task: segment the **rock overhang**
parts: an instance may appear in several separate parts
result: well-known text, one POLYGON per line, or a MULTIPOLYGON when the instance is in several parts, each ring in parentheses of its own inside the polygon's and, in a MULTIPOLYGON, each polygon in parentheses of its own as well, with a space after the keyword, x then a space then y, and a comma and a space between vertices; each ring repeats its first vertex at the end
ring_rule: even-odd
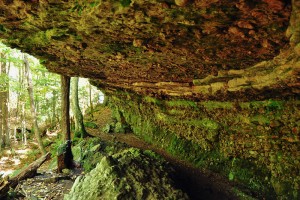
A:
POLYGON ((186 98, 196 100, 214 99, 219 100, 246 99, 286 98, 299 95, 299 31, 299 2, 295 0, 291 1, 277 0, 252 1, 248 0, 222 1, 218 0, 210 1, 203 0, 185 1, 159 0, 81 1, 37 1, 6 0, 0 3, 0 36, 6 44, 20 49, 44 60, 46 66, 50 71, 71 76, 81 76, 93 79, 94 84, 104 88, 108 91, 117 88, 136 92, 145 95, 150 95, 162 98, 186 98))

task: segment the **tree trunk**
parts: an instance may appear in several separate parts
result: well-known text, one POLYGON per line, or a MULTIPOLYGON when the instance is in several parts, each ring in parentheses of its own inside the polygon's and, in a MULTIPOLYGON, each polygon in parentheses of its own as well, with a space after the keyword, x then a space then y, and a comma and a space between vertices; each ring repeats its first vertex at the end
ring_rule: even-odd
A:
POLYGON ((27 79, 28 85, 27 89, 28 89, 30 104, 31 112, 33 116, 33 120, 34 130, 35 136, 37 140, 39 148, 42 154, 46 154, 46 151, 43 145, 41 137, 39 131, 37 119, 35 107, 34 102, 33 87, 32 83, 30 70, 28 60, 27 55, 24 55, 25 71, 27 79))
MULTIPOLYGON (((3 142, 3 133, 4 135, 3 126, 3 105, 4 101, 3 94, 4 88, 4 84, 1 83, 0 88, 0 151, 4 145, 3 142)), ((2 62, 0 62, 0 76, 3 76, 2 71, 3 65, 2 67, 2 62)), ((2 56, 2 54, 0 54, 1 58, 2 56)))
MULTIPOLYGON (((7 91, 7 79, 6 66, 6 62, 1 61, 1 75, 3 80, 5 80, 1 83, 0 92, 0 96, 1 103, 0 101, 1 107, 0 111, 1 111, 0 115, 0 119, 1 123, 0 122, 1 128, 1 146, 5 147, 6 145, 6 136, 8 127, 7 126, 7 91)), ((1 59, 5 60, 5 56, 4 53, 1 53, 1 59)))
POLYGON ((51 126, 54 127, 56 122, 56 107, 57 95, 55 90, 53 90, 52 93, 53 97, 52 98, 52 115, 51 122, 51 126))
POLYGON ((83 116, 79 105, 78 92, 78 86, 79 78, 77 77, 75 77, 71 79, 71 101, 72 109, 74 116, 75 126, 74 137, 80 138, 79 137, 83 138, 87 136, 87 133, 84 126, 83 120, 83 116))
POLYGON ((24 145, 27 145, 27 141, 26 128, 25 113, 25 102, 22 102, 22 122, 21 127, 22 141, 24 145))
POLYGON ((89 96, 90 110, 91 117, 93 118, 93 114, 94 110, 92 100, 92 88, 90 83, 89 85, 89 96))
MULTIPOLYGON (((7 78, 6 84, 5 101, 5 117, 4 121, 6 137, 6 142, 7 146, 10 146, 10 116, 9 112, 10 108, 9 103, 9 86, 10 88, 9 82, 9 78, 7 78)), ((9 76, 10 66, 10 61, 8 64, 8 69, 7 67, 6 73, 7 77, 9 76)))
POLYGON ((69 113, 70 101, 69 97, 70 91, 70 77, 61 75, 61 88, 62 114, 62 121, 61 126, 62 134, 65 134, 65 142, 64 146, 60 149, 64 149, 62 151, 58 151, 58 172, 62 172, 62 169, 67 168, 69 169, 73 167, 73 157, 71 149, 71 145, 70 126, 70 117, 69 113))

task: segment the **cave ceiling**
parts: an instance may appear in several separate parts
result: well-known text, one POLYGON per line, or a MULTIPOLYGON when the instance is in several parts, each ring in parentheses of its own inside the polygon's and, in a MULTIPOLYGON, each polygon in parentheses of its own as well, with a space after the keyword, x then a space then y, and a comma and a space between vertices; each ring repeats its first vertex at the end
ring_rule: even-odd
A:
POLYGON ((119 89, 134 91, 140 94, 167 98, 172 97, 198 100, 209 99, 230 100, 234 98, 247 99, 284 98, 297 97, 299 93, 299 68, 300 42, 299 13, 300 1, 268 0, 137 0, 96 0, 92 1, 28 0, 2 0, 0 4, 0 37, 4 43, 42 59, 43 63, 50 71, 69 76, 78 76, 90 78, 94 84, 108 91, 119 89))

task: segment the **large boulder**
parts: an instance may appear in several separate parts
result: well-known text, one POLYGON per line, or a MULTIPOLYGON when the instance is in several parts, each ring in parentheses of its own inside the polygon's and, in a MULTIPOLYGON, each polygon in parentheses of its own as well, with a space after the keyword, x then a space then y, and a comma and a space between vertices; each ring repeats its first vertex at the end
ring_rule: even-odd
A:
POLYGON ((64 200, 74 200, 83 199, 87 200, 104 199, 110 200, 115 199, 152 199, 150 200, 159 199, 189 199, 187 195, 176 187, 172 177, 173 170, 168 163, 151 151, 144 151, 134 148, 129 148, 111 156, 106 156, 102 158, 98 165, 94 169, 84 176, 81 176, 77 178, 69 194, 65 195, 64 200))

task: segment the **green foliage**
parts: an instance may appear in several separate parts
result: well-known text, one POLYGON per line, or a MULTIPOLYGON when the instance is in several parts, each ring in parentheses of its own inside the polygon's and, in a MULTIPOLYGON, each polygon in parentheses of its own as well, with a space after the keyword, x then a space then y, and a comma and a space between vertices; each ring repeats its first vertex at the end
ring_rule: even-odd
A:
POLYGON ((50 139, 46 138, 47 139, 43 140, 43 146, 45 147, 49 146, 52 142, 50 139))
POLYGON ((62 139, 57 139, 51 146, 51 153, 52 157, 56 157, 58 154, 58 150, 61 146, 62 149, 64 142, 64 140, 62 139))
POLYGON ((28 158, 28 159, 33 160, 35 160, 38 156, 40 154, 40 150, 38 149, 33 149, 27 154, 28 158))
POLYGON ((8 176, 11 178, 12 178, 16 176, 21 172, 26 169, 29 165, 30 164, 27 164, 23 165, 23 167, 14 171, 13 172, 13 173, 8 176))
POLYGON ((91 128, 96 129, 98 128, 97 124, 93 122, 87 121, 88 122, 84 122, 84 126, 87 128, 91 128))
POLYGON ((228 176, 229 180, 232 181, 234 180, 234 173, 232 172, 230 172, 228 176))
POLYGON ((66 152, 68 146, 66 142, 65 142, 61 144, 57 147, 57 155, 60 155, 66 152))
POLYGON ((130 6, 131 2, 131 0, 120 0, 120 2, 123 7, 126 7, 130 6))

